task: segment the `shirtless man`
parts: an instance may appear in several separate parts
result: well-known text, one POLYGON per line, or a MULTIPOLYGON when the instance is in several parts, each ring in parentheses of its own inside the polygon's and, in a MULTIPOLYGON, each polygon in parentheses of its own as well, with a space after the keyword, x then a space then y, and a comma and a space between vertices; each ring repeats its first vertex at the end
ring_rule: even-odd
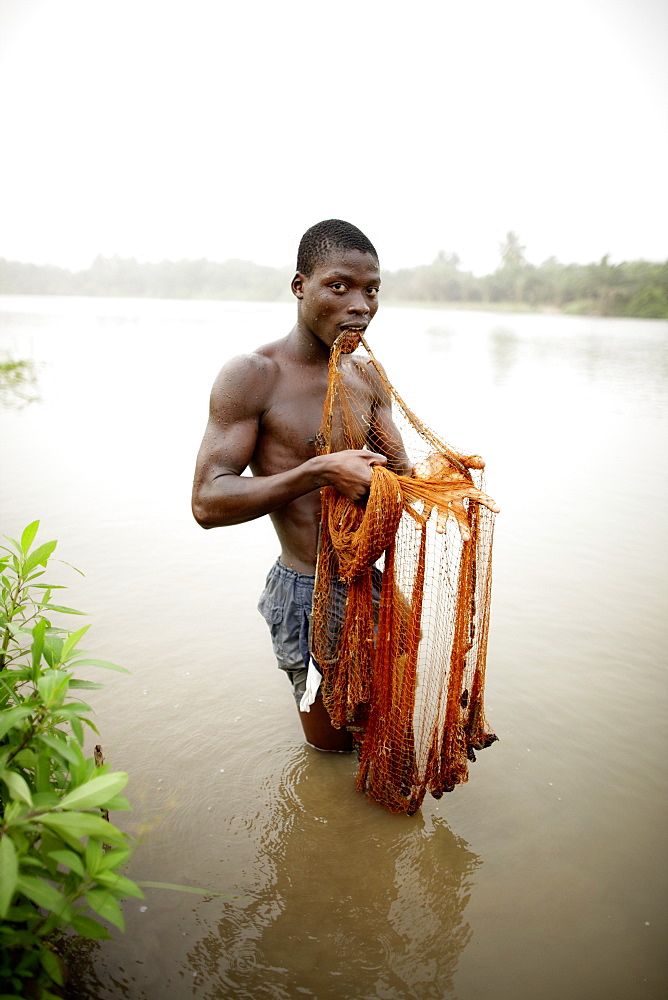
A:
MULTIPOLYGON (((363 501, 368 493, 374 464, 387 464, 397 472, 410 472, 391 418, 388 399, 381 393, 365 392, 369 433, 365 448, 316 456, 315 438, 320 426, 327 385, 329 353, 336 339, 347 331, 353 345, 355 331, 364 332, 377 311, 380 280, 378 256, 371 242, 355 227, 339 220, 328 220, 311 227, 301 239, 292 290, 297 300, 297 323, 287 336, 228 362, 221 370, 212 389, 209 420, 198 456, 193 489, 193 514, 203 528, 239 524, 269 513, 281 546, 280 558, 270 572, 259 607, 269 624, 279 666, 288 673, 297 702, 301 699, 307 677, 307 618, 313 589, 320 513, 320 488, 330 484, 352 501, 363 501), (241 475, 250 466, 252 477, 241 475)), ((353 746, 348 732, 333 727, 319 696, 308 713, 299 712, 307 743, 324 750, 346 750, 353 746)), ((471 499, 494 504, 471 486, 471 499)))

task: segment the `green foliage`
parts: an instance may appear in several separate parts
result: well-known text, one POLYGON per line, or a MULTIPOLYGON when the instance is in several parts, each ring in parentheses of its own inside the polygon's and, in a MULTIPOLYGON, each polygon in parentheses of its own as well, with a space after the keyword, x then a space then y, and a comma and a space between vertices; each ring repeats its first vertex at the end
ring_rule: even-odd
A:
POLYGON ((35 362, 30 359, 16 359, 6 356, 0 359, 0 401, 11 404, 21 405, 36 401, 40 398, 37 391, 37 374, 35 362))
MULTIPOLYGON (((555 310, 606 316, 630 316, 644 318, 668 318, 668 263, 633 261, 612 265, 607 254, 598 264, 562 264, 552 256, 538 267, 526 261, 519 236, 511 230, 499 245, 500 265, 493 273, 479 277, 461 269, 458 255, 441 251, 432 263, 391 272, 383 271, 382 301, 444 303, 555 310)), ((76 272, 50 266, 39 266, 0 259, 0 285, 4 293, 86 295, 273 301, 289 300, 290 268, 271 268, 238 259, 219 263, 204 259, 150 263, 128 258, 98 256, 88 269, 76 272)))
POLYGON ((89 664, 120 670, 115 664, 87 659, 79 645, 89 625, 73 630, 52 623, 53 616, 82 614, 51 600, 54 589, 63 589, 42 580, 56 541, 34 546, 38 522, 28 525, 18 541, 7 537, 8 545, 0 548, 0 995, 49 998, 63 982, 64 968, 56 946, 66 932, 94 940, 111 936, 105 922, 123 930, 123 915, 118 901, 129 896, 143 897, 141 888, 119 872, 130 855, 129 837, 102 816, 101 810, 130 808, 122 793, 128 775, 97 764, 83 753, 85 727, 97 731, 89 716, 92 709, 74 692, 101 686, 74 676, 74 670, 89 664))
POLYGON ((0 259, 0 287, 3 293, 30 295, 34 294, 182 299, 219 299, 257 301, 272 301, 290 298, 289 284, 294 272, 287 268, 275 268, 241 260, 229 260, 222 263, 205 259, 155 262, 139 262, 135 258, 105 257, 98 255, 89 268, 77 272, 49 265, 37 265, 0 259))

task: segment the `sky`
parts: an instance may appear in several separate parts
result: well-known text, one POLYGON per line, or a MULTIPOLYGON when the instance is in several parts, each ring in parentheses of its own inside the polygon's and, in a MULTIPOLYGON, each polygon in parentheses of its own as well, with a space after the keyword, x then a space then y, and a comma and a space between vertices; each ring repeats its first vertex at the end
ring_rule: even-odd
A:
POLYGON ((430 262, 440 250, 458 253, 465 268, 487 274, 499 263, 499 245, 509 230, 518 232, 528 260, 536 264, 553 255, 562 261, 668 259, 668 4, 663 0, 440 0, 341 0, 337 3, 268 0, 0 0, 0 257, 85 268, 97 254, 133 256, 141 260, 241 258, 275 266, 292 265, 304 229, 323 218, 340 217, 360 227, 377 247, 382 266, 392 269, 430 262))

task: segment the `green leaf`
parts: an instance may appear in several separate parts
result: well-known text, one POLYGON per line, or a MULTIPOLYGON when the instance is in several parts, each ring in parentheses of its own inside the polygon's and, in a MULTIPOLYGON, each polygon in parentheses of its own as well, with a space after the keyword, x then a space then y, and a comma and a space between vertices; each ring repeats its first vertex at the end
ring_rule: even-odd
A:
POLYGON ((128 776, 125 772, 116 772, 93 777, 64 796, 60 803, 61 809, 86 809, 104 806, 107 799, 113 796, 127 784, 128 776))
POLYGON ((36 916, 36 912, 34 907, 30 906, 24 901, 23 905, 15 905, 10 907, 7 914, 8 920, 18 923, 27 923, 32 919, 34 920, 36 916))
POLYGON ((117 898, 126 898, 130 897, 141 898, 145 898, 144 894, 137 884, 125 876, 110 872, 100 872, 93 876, 96 882, 114 893, 117 898))
POLYGON ((86 658, 68 664, 68 668, 73 670, 74 669, 81 666, 95 666, 128 674, 131 672, 125 668, 111 662, 105 660, 86 658))
POLYGON ((71 909, 66 900, 57 889, 44 879, 22 874, 17 878, 17 888, 29 899, 44 909, 54 912, 65 920, 69 919, 71 909))
POLYGON ((37 757, 32 748, 26 747, 13 757, 13 764, 18 767, 24 769, 34 770, 37 762, 37 757))
POLYGON ((33 542, 40 524, 40 520, 35 520, 26 527, 22 533, 20 546, 23 553, 25 556, 27 554, 33 542))
POLYGON ((79 699, 74 699, 67 702, 67 704, 57 710, 56 716, 64 716, 69 722, 72 717, 76 717, 81 718, 85 712, 93 712, 93 707, 79 699))
POLYGON ((72 714, 69 720, 75 737, 80 746, 82 746, 84 741, 83 727, 77 714, 72 714))
POLYGON ((52 758, 47 748, 41 750, 37 758, 35 769, 35 782, 37 790, 45 793, 51 791, 51 770, 52 758))
POLYGON ((79 855, 73 851, 65 849, 51 850, 48 855, 59 863, 63 865, 81 877, 85 879, 85 870, 83 864, 79 855))
POLYGON ((129 858, 131 853, 128 849, 116 848, 104 853, 101 859, 98 870, 101 872, 119 868, 123 866, 129 858))
POLYGON ((24 570, 24 575, 27 576, 36 566, 41 565, 46 567, 49 558, 57 546, 57 541, 51 541, 41 545, 30 554, 25 561, 24 570))
POLYGON ((66 662, 68 654, 75 648, 77 643, 85 634, 90 629, 90 624, 88 624, 70 634, 65 641, 62 649, 61 656, 62 662, 66 662))
POLYGON ((91 836, 105 843, 114 844, 120 847, 127 847, 127 840, 123 833, 111 823, 102 819, 99 815, 83 812, 65 812, 61 813, 51 813, 33 818, 33 822, 40 823, 53 830, 72 847, 72 841, 76 841, 76 847, 80 848, 79 839, 84 836, 91 836))
POLYGON ((51 707, 61 704, 67 691, 69 684, 69 674, 62 670, 54 669, 45 672, 37 681, 37 688, 40 696, 47 707, 51 707))
POLYGON ((76 571, 77 573, 83 577, 85 577, 85 575, 82 571, 72 564, 63 559, 57 558, 55 561, 68 566, 72 569, 76 571))
POLYGON ((70 689, 76 689, 99 690, 105 686, 100 683, 85 680, 76 678, 70 679, 70 689))
POLYGON ((5 784, 10 792, 12 798, 18 800, 22 801, 27 804, 29 808, 32 807, 32 795, 29 786, 23 777, 17 772, 10 770, 5 770, 0 773, 0 778, 5 784))
MULTIPOLYGON (((21 547, 18 541, 17 541, 10 536, 4 536, 15 548, 17 552, 21 553, 21 547)), ((4 546, 3 546, 2 547, 5 551, 12 552, 4 546)))
POLYGON ((9 835, 0 836, 0 920, 5 918, 13 897, 16 886, 18 874, 18 864, 15 847, 9 835))
POLYGON ((31 647, 31 659, 33 671, 32 677, 35 682, 38 678, 45 638, 45 632, 47 625, 46 619, 42 618, 32 630, 33 639, 31 647))
POLYGON ((3 710, 0 714, 0 740, 11 729, 18 725, 24 719, 31 714, 32 708, 24 706, 17 706, 7 710, 3 710))
POLYGON ((33 571, 28 575, 26 575, 25 580, 26 583, 30 583, 31 588, 34 584, 33 581, 43 576, 45 572, 45 569, 38 569, 33 571))
POLYGON ((84 738, 83 733, 83 727, 79 718, 78 715, 73 715, 70 720, 70 724, 76 740, 80 747, 82 747, 84 738))
POLYGON ((12 703, 17 701, 21 702, 21 697, 15 690, 21 682, 27 679, 26 672, 22 667, 20 670, 8 669, 7 665, 0 675, 0 712, 4 712, 7 704, 11 698, 12 703))
MULTIPOLYGON (((50 791, 41 791, 33 794, 33 810, 39 812, 48 810, 54 808, 58 808, 60 800, 60 794, 54 790, 50 791)), ((53 787, 49 785, 50 789, 53 787)))
POLYGON ((92 888, 84 897, 91 907, 97 914, 117 927, 123 932, 125 928, 124 921, 120 906, 117 900, 106 889, 92 888))
POLYGON ((77 913, 72 919, 71 924, 74 929, 79 935, 89 939, 98 940, 109 940, 111 936, 106 928, 101 924, 89 917, 85 915, 77 913))
POLYGON ((45 946, 40 952, 40 961, 43 967, 53 982, 60 986, 64 986, 63 971, 61 963, 55 953, 45 946))
POLYGON ((89 874, 94 878, 100 869, 100 865, 104 854, 102 846, 100 842, 89 838, 85 850, 84 855, 87 869, 89 874))
POLYGON ((130 811, 132 808, 127 798, 122 795, 115 795, 107 800, 104 804, 104 808, 110 811, 130 811))
POLYGON ((6 830, 13 825, 21 826, 28 822, 25 818, 27 808, 25 804, 17 800, 12 800, 5 805, 4 818, 4 826, 6 830))
POLYGON ((44 657, 49 667, 55 668, 60 662, 63 640, 50 629, 48 633, 45 637, 43 651, 44 657))
POLYGON ((71 614, 85 616, 87 612, 65 606, 48 603, 40 603, 39 606, 40 610, 50 610, 65 614, 71 614))
POLYGON ((41 733, 38 737, 45 745, 49 747, 68 762, 74 764, 78 763, 80 759, 74 748, 68 745, 65 741, 47 733, 41 733))

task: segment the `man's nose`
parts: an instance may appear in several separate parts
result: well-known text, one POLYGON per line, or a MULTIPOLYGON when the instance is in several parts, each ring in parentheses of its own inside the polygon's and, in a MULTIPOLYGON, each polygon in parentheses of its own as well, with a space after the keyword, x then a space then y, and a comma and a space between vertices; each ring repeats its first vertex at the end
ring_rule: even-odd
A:
POLYGON ((348 312, 361 315, 367 314, 370 312, 369 305, 362 292, 355 293, 348 305, 348 312))

